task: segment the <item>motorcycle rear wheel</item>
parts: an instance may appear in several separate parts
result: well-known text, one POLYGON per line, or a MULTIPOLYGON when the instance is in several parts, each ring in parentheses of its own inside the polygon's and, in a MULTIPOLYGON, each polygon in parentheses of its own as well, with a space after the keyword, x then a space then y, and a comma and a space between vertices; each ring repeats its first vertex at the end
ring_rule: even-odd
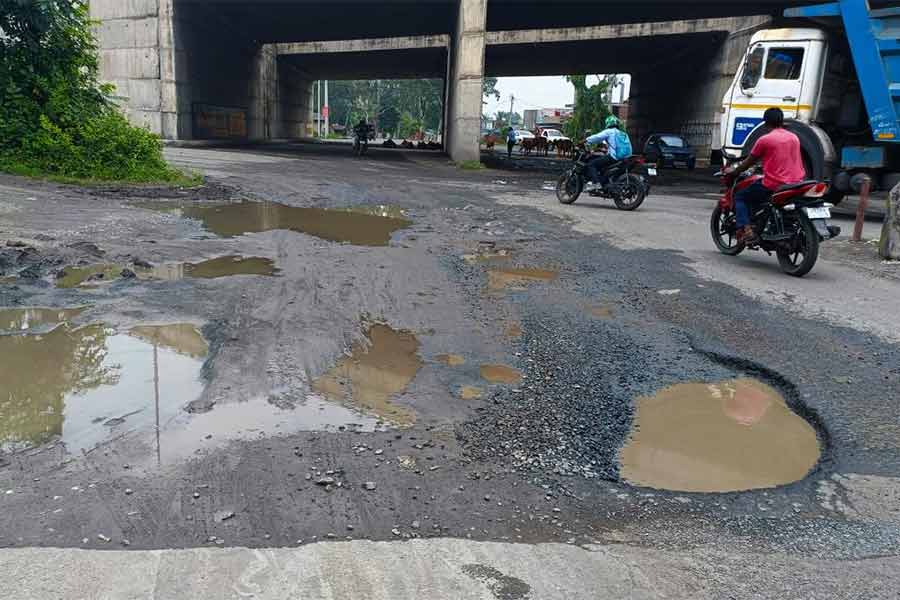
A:
POLYGON ((560 176, 556 186, 556 194, 560 203, 568 205, 574 203, 582 193, 584 184, 582 179, 577 173, 569 172, 560 176))
POLYGON ((741 253, 745 248, 744 243, 737 240, 737 231, 735 218, 735 214, 731 211, 723 211, 721 207, 717 205, 712 213, 710 225, 710 229, 713 240, 718 250, 722 253, 731 256, 735 256, 741 253))
POLYGON ((638 208, 642 204, 646 197, 647 191, 645 184, 641 177, 633 173, 628 173, 616 184, 620 186, 620 191, 614 195, 613 199, 615 204, 618 209, 626 211, 632 211, 638 208))
POLYGON ((819 235, 810 219, 805 214, 797 214, 797 237, 793 240, 791 249, 778 249, 776 252, 780 266, 784 272, 792 276, 801 277, 809 273, 817 261, 819 246, 819 235))

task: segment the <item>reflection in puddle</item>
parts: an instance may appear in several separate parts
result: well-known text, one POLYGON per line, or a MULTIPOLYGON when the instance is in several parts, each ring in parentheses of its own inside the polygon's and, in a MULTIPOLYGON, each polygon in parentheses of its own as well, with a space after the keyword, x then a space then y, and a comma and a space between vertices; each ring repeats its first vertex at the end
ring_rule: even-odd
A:
POLYGON ((820 451, 815 431, 805 420, 791 411, 781 396, 771 387, 751 379, 739 379, 713 384, 690 383, 671 386, 650 397, 638 399, 635 430, 620 455, 621 477, 632 484, 662 489, 691 492, 724 492, 773 487, 803 479, 816 464, 820 451))
POLYGON ((400 425, 412 425, 415 421, 415 415, 412 410, 392 403, 391 399, 405 390, 408 384, 413 380, 421 366, 421 361, 417 355, 419 344, 414 334, 404 331, 395 331, 382 323, 371 326, 367 334, 369 344, 359 343, 353 345, 351 356, 341 359, 336 366, 313 382, 313 390, 334 401, 357 407, 377 415, 384 420, 400 425))
POLYGON ((48 308, 34 308, 8 309, 0 309, 0 331, 16 332, 38 330, 48 330, 60 324, 74 320, 84 311, 86 307, 66 309, 48 308))
POLYGON ((64 323, 46 334, 0 336, 0 450, 11 451, 35 447, 59 437, 69 452, 89 449, 100 443, 132 430, 158 428, 160 423, 176 415, 185 403, 198 397, 204 389, 199 376, 205 351, 197 341, 200 332, 191 333, 186 325, 147 327, 125 335, 100 324, 76 328, 64 323))
POLYGON ((460 395, 461 399, 466 400, 478 399, 481 398, 483 392, 480 388, 472 386, 462 386, 460 390, 460 395))
POLYGON ((220 236, 228 237, 273 230, 291 230, 308 234, 326 240, 368 246, 387 246, 393 233, 412 224, 399 208, 387 206, 370 206, 336 209, 294 207, 272 202, 253 202, 245 201, 240 203, 217 205, 175 205, 164 203, 146 203, 137 205, 145 208, 173 212, 185 217, 200 220, 208 230, 220 236))
POLYGON ((510 384, 512 385, 520 383, 522 379, 522 374, 517 370, 511 367, 503 365, 482 365, 480 368, 481 377, 486 381, 493 383, 510 384))
POLYGON ((496 268, 488 270, 488 288, 493 291, 500 291, 506 289, 520 289, 529 283, 537 281, 549 281, 557 279, 558 275, 558 271, 545 269, 531 268, 496 268))
POLYGON ((187 277, 209 279, 241 275, 252 275, 271 276, 278 272, 271 259, 259 257, 245 257, 238 255, 220 257, 197 263, 180 263, 159 265, 149 269, 141 268, 135 269, 139 278, 146 279, 169 281, 177 281, 187 277))
POLYGON ((84 284, 99 284, 105 282, 113 281, 119 278, 121 274, 122 267, 110 264, 99 264, 80 267, 66 266, 56 279, 56 286, 60 288, 74 288, 84 284))
POLYGON ((444 354, 436 356, 436 360, 445 364, 449 366, 459 366, 465 364, 465 359, 462 355, 454 354, 444 354))

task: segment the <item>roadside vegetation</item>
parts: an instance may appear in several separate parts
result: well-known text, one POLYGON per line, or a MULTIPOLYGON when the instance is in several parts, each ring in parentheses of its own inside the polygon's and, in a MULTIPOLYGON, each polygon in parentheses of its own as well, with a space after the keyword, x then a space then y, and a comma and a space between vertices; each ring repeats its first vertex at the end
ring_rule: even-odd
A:
POLYGON ((168 165, 163 158, 161 140, 149 131, 129 124, 112 99, 113 87, 99 84, 97 46, 92 31, 86 2, 82 0, 0 0, 0 170, 16 174, 66 180, 116 181, 187 184, 197 181, 168 165))

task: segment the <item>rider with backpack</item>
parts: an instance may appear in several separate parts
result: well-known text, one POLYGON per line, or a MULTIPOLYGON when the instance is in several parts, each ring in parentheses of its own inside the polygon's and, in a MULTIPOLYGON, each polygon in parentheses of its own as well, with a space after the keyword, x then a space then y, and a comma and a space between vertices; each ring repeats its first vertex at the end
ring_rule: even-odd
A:
POLYGON ((606 142, 609 151, 605 154, 595 154, 587 163, 585 167, 585 175, 589 182, 596 184, 601 184, 601 174, 611 165, 632 155, 632 145, 628 134, 621 130, 620 120, 614 116, 610 116, 606 119, 604 130, 587 138, 585 144, 596 145, 606 142))

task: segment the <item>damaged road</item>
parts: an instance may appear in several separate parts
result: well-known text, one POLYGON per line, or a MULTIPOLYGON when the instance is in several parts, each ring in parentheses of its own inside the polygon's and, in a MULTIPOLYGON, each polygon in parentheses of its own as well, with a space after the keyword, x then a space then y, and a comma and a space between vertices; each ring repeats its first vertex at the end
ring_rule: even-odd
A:
MULTIPOLYGON (((891 597, 900 547, 900 427, 900 350, 889 335, 872 334, 885 308, 857 324, 742 293, 743 283, 765 279, 773 289, 788 284, 800 307, 824 301, 807 295, 838 283, 789 281, 775 269, 717 278, 718 268, 697 269, 697 252, 669 249, 666 238, 642 237, 640 223, 665 219, 666 204, 683 202, 661 186, 635 214, 556 204, 538 176, 459 171, 437 156, 379 150, 354 161, 339 148, 289 145, 236 150, 170 149, 174 163, 202 170, 209 180, 201 189, 77 188, 0 176, 0 352, 3 356, 0 408, 0 541, 2 547, 146 551, 213 548, 283 548, 362 540, 407 542, 421 558, 442 553, 441 543, 485 555, 459 566, 459 575, 487 597, 551 597, 535 588, 539 575, 487 562, 522 544, 538 553, 592 552, 637 565, 654 551, 676 573, 716 560, 739 565, 741 556, 771 555, 771 569, 753 589, 712 575, 644 586, 636 597, 803 597, 864 591, 868 597, 891 597), (803 595, 784 595, 793 564, 821 573, 803 595), (694 413, 653 416, 682 394, 709 394, 694 413), (866 579, 823 576, 842 562, 877 572, 866 579), (654 418, 685 420, 653 435, 654 418), (645 469, 662 463, 669 478, 645 469), (627 221, 614 236, 603 228, 627 221)), ((881 278, 877 293, 897 292, 896 282, 881 278)), ((700 245, 708 234, 702 224, 694 234, 700 245)))

